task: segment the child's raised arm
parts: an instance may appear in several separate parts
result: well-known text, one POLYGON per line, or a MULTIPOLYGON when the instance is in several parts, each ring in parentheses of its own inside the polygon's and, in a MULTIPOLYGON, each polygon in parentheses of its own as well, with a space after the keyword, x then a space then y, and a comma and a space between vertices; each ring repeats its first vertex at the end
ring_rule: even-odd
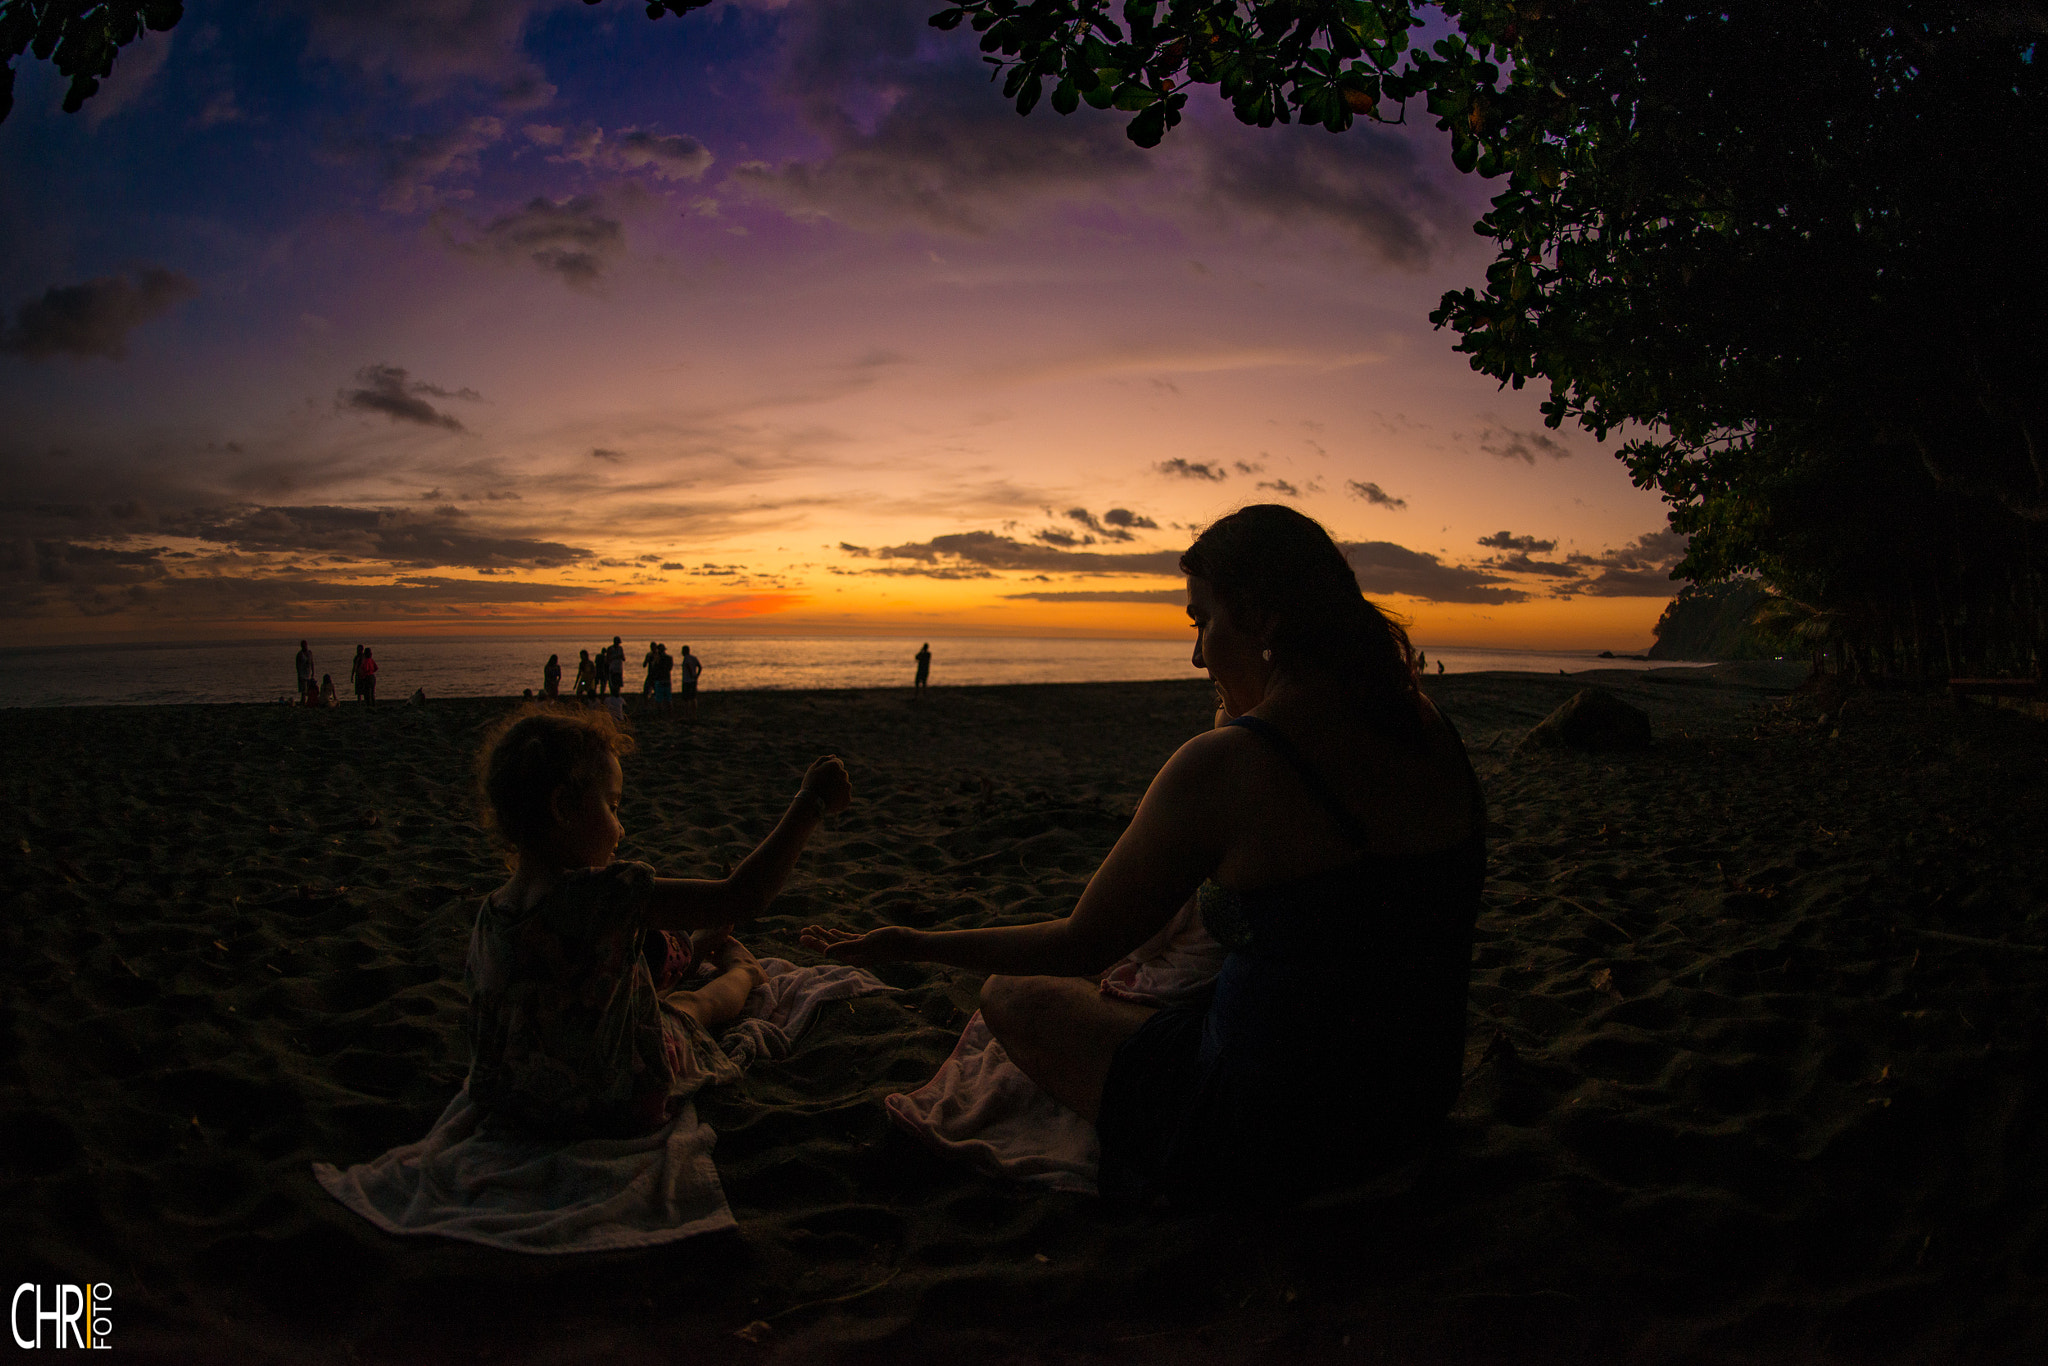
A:
POLYGON ((718 880, 656 878, 647 921, 650 928, 683 931, 728 925, 762 914, 786 881, 807 839, 826 815, 846 809, 853 795, 848 774, 839 758, 827 755, 816 760, 806 772, 800 791, 773 831, 728 877, 718 880))

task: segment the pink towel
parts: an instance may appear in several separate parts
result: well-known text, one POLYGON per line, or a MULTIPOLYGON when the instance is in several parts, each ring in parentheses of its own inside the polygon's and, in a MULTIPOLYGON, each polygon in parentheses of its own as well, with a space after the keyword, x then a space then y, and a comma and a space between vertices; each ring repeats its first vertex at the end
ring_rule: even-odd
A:
MULTIPOLYGON (((978 1011, 969 1019, 953 1052, 931 1080, 915 1092, 888 1096, 885 1102, 892 1119, 911 1134, 985 1172, 1059 1190, 1095 1193, 1099 1151, 1094 1125, 1044 1093, 1009 1059, 978 1011)), ((1159 934, 1102 974, 1100 990, 1121 999, 1158 1007, 1186 999, 1211 983, 1227 954, 1206 932, 1192 898, 1159 934)))

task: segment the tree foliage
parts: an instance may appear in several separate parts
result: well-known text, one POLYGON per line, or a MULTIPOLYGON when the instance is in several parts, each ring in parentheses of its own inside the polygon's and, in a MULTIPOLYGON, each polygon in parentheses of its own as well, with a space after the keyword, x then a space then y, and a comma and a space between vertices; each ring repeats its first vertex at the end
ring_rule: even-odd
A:
POLYGON ((1176 123, 1190 84, 1214 84, 1246 123, 1299 120, 1341 131, 1357 116, 1387 121, 1418 96, 1448 136, 1456 166, 1506 183, 1477 227, 1499 250, 1482 286, 1449 292, 1431 319, 1455 331, 1474 368, 1514 387, 1546 381, 1545 420, 1627 437, 1620 452, 1637 483, 1661 491, 1692 548, 1679 574, 1704 582, 1748 571, 1849 621, 1843 637, 1874 670, 2038 669, 2048 629, 2047 278, 2038 186, 2048 172, 2048 71, 2035 55, 2048 26, 2039 0, 1869 0, 1853 6, 1789 5, 1779 0, 1443 0, 1128 0, 1119 26, 1102 0, 972 0, 932 18, 942 28, 971 22, 1022 113, 1053 80, 1055 109, 1073 108, 1073 93, 1135 111, 1128 136, 1152 146, 1176 123), (1430 7, 1447 33, 1426 48, 1408 45, 1430 7))
POLYGON ((182 0, 0 0, 0 121, 13 109, 14 62, 25 52, 53 64, 71 82, 62 104, 65 112, 77 112, 110 73, 120 48, 140 37, 144 30, 168 31, 183 17, 182 0))

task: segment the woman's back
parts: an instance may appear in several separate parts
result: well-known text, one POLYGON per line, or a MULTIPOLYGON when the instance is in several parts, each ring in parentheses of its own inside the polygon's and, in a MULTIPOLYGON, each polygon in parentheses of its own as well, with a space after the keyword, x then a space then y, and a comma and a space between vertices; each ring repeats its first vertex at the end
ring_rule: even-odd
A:
POLYGON ((1248 890, 1295 881, 1354 860, 1364 853, 1393 857, 1427 855, 1463 845, 1483 815, 1475 804, 1476 784, 1456 733, 1425 701, 1424 733, 1413 743, 1401 743, 1374 730, 1336 699, 1301 698, 1265 709, 1204 740, 1216 748, 1218 795, 1230 808, 1229 836, 1211 880, 1229 889, 1248 890), (1262 725, 1277 733, 1280 744, 1256 732, 1262 725))

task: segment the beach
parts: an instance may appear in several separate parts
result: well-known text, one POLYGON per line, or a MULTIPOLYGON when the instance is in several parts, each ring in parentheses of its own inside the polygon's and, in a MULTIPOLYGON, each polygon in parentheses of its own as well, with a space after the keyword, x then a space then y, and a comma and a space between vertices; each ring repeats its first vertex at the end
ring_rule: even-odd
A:
MULTIPOLYGON (((973 977, 918 965, 879 970, 898 991, 830 1005, 786 1059, 697 1098, 738 1229, 631 1254, 541 1259, 377 1232, 323 1193, 309 1164, 362 1162, 423 1135, 464 1079, 462 960, 478 899, 505 877, 470 796, 478 737, 513 701, 459 700, 317 711, 262 705, 0 710, 11 777, 3 809, 5 1029, 0 1036, 0 1236, 9 1282, 107 1284, 118 1351, 159 1361, 900 1362, 2038 1361, 2048 1354, 2048 730, 2037 720, 1908 691, 1795 692, 1799 667, 1761 663, 1562 675, 1471 673, 1428 680, 1469 746, 1489 796, 1491 873, 1477 936, 1463 1093, 1432 1161, 1283 1211, 1129 1212, 993 1181, 939 1159, 890 1126, 881 1099, 930 1078, 976 1004, 973 977), (1603 755, 1519 746, 1529 727, 1590 683, 1650 713, 1650 748, 1603 755)), ((618 852, 676 876, 715 876, 768 831, 817 753, 845 757, 856 800, 817 835, 771 914, 740 934, 759 952, 811 963, 795 935, 808 922, 959 927, 1029 921, 1069 909, 1162 762, 1213 714, 1208 683, 1190 681, 706 694, 700 720, 636 717, 618 852)))

